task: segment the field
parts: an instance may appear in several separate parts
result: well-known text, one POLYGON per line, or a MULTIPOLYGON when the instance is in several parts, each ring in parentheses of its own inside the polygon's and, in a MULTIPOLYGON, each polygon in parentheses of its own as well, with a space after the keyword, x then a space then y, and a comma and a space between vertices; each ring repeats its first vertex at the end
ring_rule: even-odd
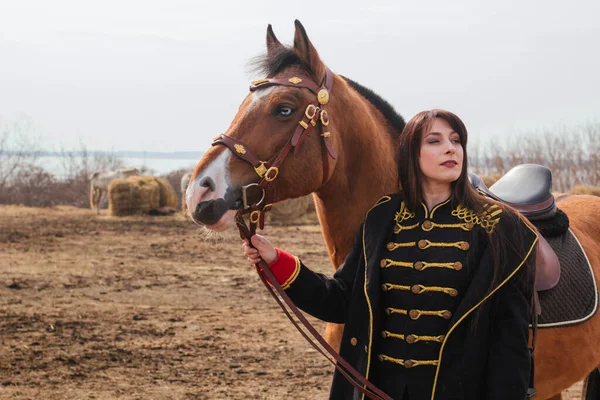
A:
MULTIPOLYGON (((327 399, 332 367, 294 329, 262 286, 252 267, 244 262, 239 239, 233 232, 221 237, 209 237, 183 216, 115 218, 72 207, 36 208, 0 205, 0 399, 327 399)), ((332 272, 318 224, 271 226, 266 232, 278 245, 300 256, 309 265, 322 272, 332 272)), ((579 398, 579 387, 573 387, 565 399, 579 398)), ((311 319, 322 332, 324 325, 311 319)))

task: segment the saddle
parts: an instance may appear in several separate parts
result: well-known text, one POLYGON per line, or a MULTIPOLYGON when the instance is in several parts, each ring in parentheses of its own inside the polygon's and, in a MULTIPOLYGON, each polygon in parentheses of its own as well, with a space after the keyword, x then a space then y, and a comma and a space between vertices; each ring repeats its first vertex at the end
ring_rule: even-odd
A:
MULTIPOLYGON (((479 176, 469 172, 469 179, 476 190, 482 194, 495 200, 508 205, 517 210, 524 216, 533 223, 553 219, 557 213, 557 209, 555 199, 552 193, 552 175, 551 170, 544 166, 535 164, 523 164, 514 167, 489 188, 485 184, 479 176)), ((541 234, 539 238, 536 255, 535 290, 539 292, 554 288, 560 280, 560 264, 556 254, 541 234)))

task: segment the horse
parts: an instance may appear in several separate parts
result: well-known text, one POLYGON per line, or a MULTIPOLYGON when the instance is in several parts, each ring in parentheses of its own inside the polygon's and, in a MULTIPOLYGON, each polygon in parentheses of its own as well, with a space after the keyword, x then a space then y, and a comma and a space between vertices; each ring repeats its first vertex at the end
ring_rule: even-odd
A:
POLYGON ((187 212, 186 193, 187 188, 190 182, 190 180, 192 176, 192 172, 187 172, 189 173, 184 174, 181 179, 180 184, 181 195, 182 203, 181 202, 182 211, 184 214, 187 212))
MULTIPOLYGON (((273 188, 270 201, 275 202, 312 193, 329 256, 335 270, 339 267, 353 245, 355 234, 368 211, 381 196, 400 190, 394 156, 398 138, 405 121, 386 101, 369 89, 341 75, 334 74, 327 106, 327 132, 335 158, 327 150, 322 137, 313 130, 283 161, 275 173, 271 174, 273 188)), ((212 231, 221 232, 235 226, 235 215, 246 203, 244 187, 257 181, 261 164, 254 168, 233 151, 245 153, 250 150, 257 160, 268 160, 284 147, 316 96, 309 90, 286 84, 271 85, 260 89, 260 81, 253 83, 254 88, 243 100, 227 131, 212 144, 222 144, 225 136, 241 147, 214 145, 205 153, 196 166, 186 193, 187 206, 192 220, 212 231)), ((539 399, 560 400, 562 391, 588 376, 587 399, 600 399, 597 389, 600 383, 600 312, 578 325, 540 329, 537 333, 537 344, 535 352, 535 383, 539 399)), ((298 81, 307 76, 317 84, 323 81, 328 71, 300 22, 296 20, 293 48, 280 43, 269 24, 266 39, 267 51, 260 65, 267 78, 277 82, 298 81)), ((575 195, 559 199, 558 205, 569 217, 572 229, 586 252, 593 269, 596 281, 600 283, 600 197, 575 195)), ((324 337, 334 348, 339 349, 343 325, 327 324, 324 337)))
POLYGON ((120 179, 132 176, 139 175, 140 171, 136 168, 124 168, 111 171, 95 172, 90 175, 90 204, 91 208, 96 210, 96 214, 100 215, 100 205, 103 194, 107 192, 109 183, 116 179, 120 179))

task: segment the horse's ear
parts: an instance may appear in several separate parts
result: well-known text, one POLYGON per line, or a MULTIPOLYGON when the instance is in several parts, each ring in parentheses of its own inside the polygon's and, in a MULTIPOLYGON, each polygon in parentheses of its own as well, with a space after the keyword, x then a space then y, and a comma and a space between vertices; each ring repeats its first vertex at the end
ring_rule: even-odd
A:
POLYGON ((278 40, 273 31, 272 26, 273 25, 269 24, 267 30, 266 45, 267 43, 267 57, 271 58, 270 57, 275 54, 283 48, 284 48, 284 45, 278 40))
POLYGON ((294 46, 293 48, 295 52, 306 66, 310 69, 310 71, 316 79, 316 83, 320 84, 325 74, 325 66, 321 60, 314 46, 310 41, 302 24, 297 20, 295 20, 295 29, 294 46))

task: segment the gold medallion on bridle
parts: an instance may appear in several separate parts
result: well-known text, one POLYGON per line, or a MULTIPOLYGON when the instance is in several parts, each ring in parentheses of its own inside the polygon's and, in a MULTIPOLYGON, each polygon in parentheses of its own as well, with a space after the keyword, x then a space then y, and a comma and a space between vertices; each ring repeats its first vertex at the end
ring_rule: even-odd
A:
POLYGON ((246 150, 244 146, 240 144, 235 144, 234 147, 237 153, 244 154, 246 153, 246 150))
POLYGON ((297 77, 293 77, 288 79, 289 82, 294 84, 298 84, 302 82, 302 79, 301 79, 297 77))
POLYGON ((327 90, 325 89, 321 89, 318 93, 317 95, 318 101, 321 105, 324 105, 328 103, 329 99, 329 94, 327 90))

